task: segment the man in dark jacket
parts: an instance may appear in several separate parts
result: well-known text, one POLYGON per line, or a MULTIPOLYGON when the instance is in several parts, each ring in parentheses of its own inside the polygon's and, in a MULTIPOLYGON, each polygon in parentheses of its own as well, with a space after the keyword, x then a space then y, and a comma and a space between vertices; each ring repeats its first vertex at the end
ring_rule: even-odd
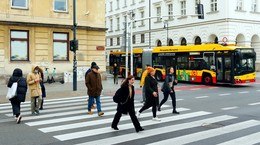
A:
POLYGON ((12 105, 13 115, 15 115, 16 121, 19 124, 21 120, 22 116, 20 114, 20 106, 21 102, 24 102, 25 100, 27 89, 27 84, 26 80, 23 76, 22 70, 18 68, 16 68, 13 72, 13 73, 9 80, 7 87, 11 88, 13 84, 13 83, 17 82, 18 85, 17 86, 16 96, 14 98, 10 99, 12 105))
POLYGON ((93 104, 95 98, 96 101, 98 114, 99 116, 103 116, 104 113, 101 110, 101 105, 100 98, 101 92, 103 88, 102 87, 101 76, 99 72, 98 71, 99 67, 96 65, 95 64, 92 68, 92 71, 87 75, 85 79, 85 83, 88 89, 88 92, 87 92, 89 96, 88 107, 88 114, 94 114, 91 111, 91 107, 93 104))

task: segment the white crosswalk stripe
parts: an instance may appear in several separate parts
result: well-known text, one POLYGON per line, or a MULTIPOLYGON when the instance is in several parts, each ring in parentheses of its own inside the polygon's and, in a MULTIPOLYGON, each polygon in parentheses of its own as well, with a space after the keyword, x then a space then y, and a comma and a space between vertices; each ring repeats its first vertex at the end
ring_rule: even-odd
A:
MULTIPOLYGON (((123 115, 118 126, 119 131, 112 130, 110 126, 116 111, 116 104, 112 101, 112 97, 108 96, 101 96, 102 110, 105 114, 104 117, 99 117, 96 112, 96 109, 93 109, 94 115, 87 115, 87 96, 82 96, 78 97, 64 98, 58 99, 46 100, 44 105, 45 109, 41 110, 41 114, 37 116, 30 116, 30 102, 25 102, 22 106, 22 113, 23 117, 22 122, 31 127, 37 128, 41 132, 50 135, 66 144, 88 145, 119 144, 136 144, 163 145, 172 144, 176 145, 189 144, 204 144, 199 142, 201 142, 216 138, 222 136, 226 137, 213 144, 225 145, 240 144, 248 145, 260 143, 260 133, 251 129, 255 127, 260 128, 260 120, 249 120, 241 119, 235 116, 215 114, 211 112, 203 111, 196 111, 186 108, 178 108, 176 109, 182 113, 178 115, 172 115, 172 105, 162 105, 162 111, 158 112, 158 115, 161 120, 161 122, 152 121, 152 114, 151 109, 142 113, 139 119, 141 125, 145 130, 136 134, 130 118, 128 115, 123 115), (180 133, 186 130, 197 130, 192 132, 184 134, 180 133), (214 127, 207 127, 215 124, 224 124, 214 127), (240 134, 240 132, 244 132, 246 130, 249 134, 240 134), (229 137, 229 134, 235 134, 236 137, 229 137), (169 135, 164 137, 161 136, 167 134, 169 135), (175 136, 168 136, 172 134, 175 136)), ((1 113, 5 113, 6 116, 12 116, 11 104, 1 104, 0 107, 1 113)), ((143 104, 136 100, 135 109, 137 110, 141 108, 143 104)))

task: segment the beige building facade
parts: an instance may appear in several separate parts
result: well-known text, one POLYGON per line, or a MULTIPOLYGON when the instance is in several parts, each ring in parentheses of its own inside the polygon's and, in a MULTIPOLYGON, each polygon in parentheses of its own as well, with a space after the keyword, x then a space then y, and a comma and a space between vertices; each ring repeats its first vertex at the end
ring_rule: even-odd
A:
MULTIPOLYGON (((73 61, 74 53, 70 49, 70 42, 73 38, 73 0, 1 0, 0 3, 1 7, 0 12, 0 77, 1 83, 5 83, 8 76, 10 76, 15 68, 21 68, 25 74, 31 71, 32 64, 36 64, 44 68, 49 68, 50 75, 54 68, 56 68, 56 76, 62 77, 63 72, 72 72, 73 68, 73 61)), ((77 30, 76 37, 79 42, 79 47, 76 53, 78 70, 84 70, 89 67, 92 61, 94 61, 100 66, 100 71, 105 73, 105 21, 105 0, 76 0, 76 12, 77 30)))

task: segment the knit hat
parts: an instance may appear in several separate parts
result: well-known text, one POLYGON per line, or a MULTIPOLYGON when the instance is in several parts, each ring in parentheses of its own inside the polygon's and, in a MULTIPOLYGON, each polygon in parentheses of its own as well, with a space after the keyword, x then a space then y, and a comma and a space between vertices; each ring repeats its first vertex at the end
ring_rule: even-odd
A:
POLYGON ((151 67, 147 68, 147 73, 149 74, 154 71, 155 71, 155 69, 151 67))
POLYGON ((97 65, 96 62, 92 62, 91 64, 91 68, 96 65, 97 65))

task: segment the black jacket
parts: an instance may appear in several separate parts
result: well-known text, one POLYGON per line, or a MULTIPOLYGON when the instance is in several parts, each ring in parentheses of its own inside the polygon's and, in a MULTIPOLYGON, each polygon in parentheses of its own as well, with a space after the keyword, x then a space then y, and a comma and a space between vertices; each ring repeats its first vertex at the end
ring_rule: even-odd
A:
POLYGON ((130 87, 132 88, 132 95, 130 99, 129 94, 129 87, 127 86, 122 86, 119 93, 121 95, 119 95, 120 97, 119 102, 117 106, 117 111, 120 111, 124 113, 122 114, 128 114, 126 113, 131 111, 130 110, 134 111, 135 110, 134 105, 134 97, 135 95, 134 86, 130 87))
POLYGON ((119 67, 117 66, 113 68, 113 74, 115 75, 119 75, 119 67))
POLYGON ((175 81, 176 79, 174 74, 167 74, 165 81, 163 84, 161 92, 162 91, 166 93, 169 93, 170 91, 174 91, 174 85, 178 85, 177 84, 175 81), (169 82, 173 82, 172 87, 169 86, 169 82))
POLYGON ((7 85, 7 87, 11 88, 11 87, 13 83, 18 81, 17 94, 14 98, 10 99, 10 101, 17 101, 24 102, 26 97, 27 88, 27 84, 26 80, 23 76, 22 70, 18 68, 16 68, 13 72, 12 76, 11 76, 7 85))
POLYGON ((145 89, 146 103, 152 105, 155 103, 158 105, 159 101, 159 95, 158 97, 154 97, 153 94, 153 92, 157 92, 158 94, 158 84, 157 80, 153 77, 149 75, 147 77, 146 75, 145 81, 145 85, 144 83, 145 89))

